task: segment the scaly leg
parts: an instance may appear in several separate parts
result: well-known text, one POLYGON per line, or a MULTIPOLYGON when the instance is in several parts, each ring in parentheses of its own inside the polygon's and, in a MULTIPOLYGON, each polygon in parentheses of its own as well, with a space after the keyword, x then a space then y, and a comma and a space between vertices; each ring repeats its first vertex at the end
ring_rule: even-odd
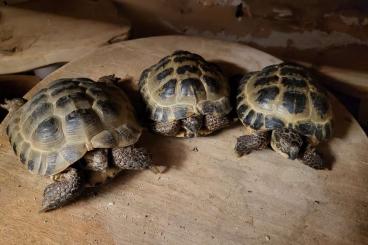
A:
POLYGON ((225 116, 206 115, 205 116, 205 125, 208 130, 212 132, 213 132, 228 126, 230 125, 230 121, 228 117, 226 116, 225 116))
POLYGON ((315 169, 323 169, 325 168, 325 164, 320 153, 318 153, 314 147, 310 146, 307 147, 307 148, 301 156, 300 159, 303 163, 315 169))
POLYGON ((150 168, 152 160, 150 155, 145 148, 136 148, 132 146, 126 146, 128 147, 117 148, 113 148, 112 151, 113 163, 117 166, 122 169, 126 169, 139 170, 150 168))
POLYGON ((180 130, 181 128, 181 122, 179 121, 173 121, 171 122, 154 122, 152 126, 152 129, 153 131, 166 136, 176 136, 180 130))
POLYGON ((245 154, 249 154, 252 150, 261 150, 267 147, 268 144, 270 140, 269 133, 269 132, 265 131, 267 132, 255 132, 251 134, 238 137, 237 140, 236 147, 235 145, 235 150, 239 157, 245 154))
POLYGON ((47 186, 44 191, 41 212, 45 212, 61 207, 80 195, 83 189, 83 183, 82 178, 78 172, 76 168, 69 168, 67 171, 56 176, 54 180, 55 182, 47 186))
POLYGON ((9 113, 17 110, 27 102, 25 99, 21 98, 15 98, 13 99, 5 99, 4 102, 5 102, 4 104, 0 104, 1 107, 9 111, 9 113))

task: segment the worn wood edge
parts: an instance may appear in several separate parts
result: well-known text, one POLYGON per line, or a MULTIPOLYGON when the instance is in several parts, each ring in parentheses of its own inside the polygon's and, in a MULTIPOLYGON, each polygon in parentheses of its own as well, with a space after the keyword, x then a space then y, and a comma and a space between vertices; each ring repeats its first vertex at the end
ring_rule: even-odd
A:
MULTIPOLYGON (((2 23, 5 26, 18 26, 17 30, 12 30, 4 29, 4 32, 21 32, 21 34, 16 34, 20 42, 27 42, 27 37, 32 42, 30 47, 23 50, 12 55, 0 55, 0 74, 8 74, 26 71, 52 64, 59 63, 69 62, 74 59, 84 55, 96 48, 108 45, 115 42, 119 42, 128 39, 130 34, 131 25, 129 20, 121 16, 115 15, 115 23, 110 22, 111 17, 106 18, 105 22, 95 22, 99 28, 97 37, 89 41, 87 46, 86 43, 72 47, 63 47, 63 42, 55 42, 56 36, 42 29, 35 30, 35 36, 31 33, 26 33, 30 31, 15 20, 14 23, 2 23), (39 31, 47 33, 40 37, 39 31), (43 51, 42 45, 49 45, 43 51), (54 47, 60 45, 62 46, 55 49, 54 47), (52 41, 44 40, 48 38, 52 41), (102 32, 104 28, 106 31, 102 32)), ((42 23, 46 19, 57 26, 64 23, 75 22, 75 25, 81 25, 81 20, 74 20, 66 15, 66 16, 55 15, 51 13, 46 13, 35 11, 31 9, 27 9, 28 6, 35 7, 38 1, 40 5, 47 4, 46 8, 50 8, 50 4, 42 0, 23 3, 18 5, 4 7, 0 10, 0 14, 5 15, 18 15, 22 16, 33 15, 34 22, 38 22, 42 23)), ((86 26, 85 30, 91 29, 92 20, 83 20, 86 26)), ((116 12, 115 6, 111 3, 104 3, 104 8, 110 4, 112 11, 116 12)), ((8 42, 9 37, 5 34, 4 40, 8 42)), ((75 38, 74 40, 78 45, 78 38, 75 38)), ((82 6, 84 0, 79 0, 82 6)), ((71 2, 71 8, 75 3, 71 2)), ((59 35, 61 40, 63 35, 59 35)), ((68 11, 67 7, 64 11, 68 11)), ((75 35, 79 35, 77 31, 75 35)), ((67 4, 67 2, 62 4, 67 4)))
MULTIPOLYGON (((13 220, 9 222, 9 226, 22 227, 23 225, 32 224, 32 228, 24 233, 29 233, 30 237, 39 241, 60 242, 70 238, 73 242, 87 243, 97 239, 103 243, 114 244, 118 243, 147 244, 153 244, 160 241, 164 243, 168 241, 159 237, 161 229, 166 235, 171 237, 170 244, 187 244, 194 240, 203 244, 217 243, 224 244, 228 243, 235 244, 244 244, 245 241, 250 244, 261 244, 269 240, 274 244, 284 244, 291 241, 298 244, 310 244, 316 242, 323 244, 337 244, 333 241, 338 241, 344 244, 361 244, 367 236, 362 233, 366 227, 364 227, 365 222, 362 218, 366 217, 361 209, 364 206, 353 207, 347 203, 367 200, 365 197, 356 197, 360 194, 367 192, 362 187, 362 176, 359 176, 359 185, 354 184, 354 180, 345 183, 337 177, 343 178, 346 174, 351 177, 355 176, 348 173, 353 170, 356 175, 358 170, 365 171, 367 164, 366 159, 353 156, 354 160, 348 157, 348 152, 344 152, 346 143, 348 145, 353 144, 357 147, 368 145, 367 139, 361 137, 357 126, 352 120, 349 127, 349 137, 339 136, 333 140, 340 152, 334 152, 345 160, 353 160, 353 164, 340 162, 334 172, 315 172, 302 166, 295 167, 293 162, 283 160, 270 151, 255 153, 242 161, 234 161, 233 157, 229 155, 230 161, 236 166, 227 166, 221 162, 207 163, 206 166, 195 167, 200 153, 202 161, 206 161, 205 148, 209 145, 216 147, 216 139, 225 139, 224 135, 226 135, 226 143, 230 143, 229 138, 234 138, 234 130, 240 127, 227 129, 219 134, 212 137, 187 140, 184 142, 191 142, 195 144, 202 142, 199 153, 191 153, 187 146, 185 152, 190 159, 186 163, 186 167, 173 172, 162 175, 162 179, 169 178, 176 174, 184 177, 173 182, 184 182, 187 178, 186 186, 177 185, 184 189, 174 189, 175 192, 180 194, 176 196, 180 201, 184 194, 184 202, 188 194, 184 191, 193 187, 197 187, 192 180, 199 180, 190 178, 191 172, 194 168, 210 175, 214 179, 205 179, 205 181, 218 180, 227 181, 235 176, 230 175, 230 172, 224 176, 221 176, 223 171, 217 169, 219 175, 213 176, 213 169, 219 165, 230 169, 237 170, 238 174, 243 177, 237 181, 251 184, 255 191, 250 194, 246 192, 250 186, 239 186, 247 189, 239 189, 237 185, 230 189, 213 193, 215 195, 207 199, 206 195, 211 194, 210 189, 198 190, 192 188, 192 191, 202 194, 192 196, 207 200, 206 205, 208 209, 199 208, 205 212, 199 217, 207 218, 210 223, 200 221, 202 226, 198 226, 194 223, 181 223, 187 220, 181 216, 190 216, 189 211, 195 212, 196 206, 187 208, 179 204, 180 210, 170 210, 173 215, 179 215, 179 219, 174 219, 168 220, 171 224, 160 226, 159 217, 165 221, 165 217, 172 217, 167 215, 166 204, 165 200, 171 202, 170 195, 166 200, 161 199, 155 200, 154 196, 159 194, 153 192, 145 193, 144 188, 157 191, 164 189, 168 190, 168 186, 165 185, 166 181, 158 183, 153 180, 155 178, 145 173, 140 174, 140 178, 130 179, 134 184, 124 186, 125 181, 121 178, 112 185, 104 187, 104 191, 110 188, 115 188, 113 199, 107 199, 112 197, 104 192, 104 193, 87 201, 83 200, 70 206, 52 213, 38 216, 35 215, 27 217, 32 221, 22 219, 22 215, 32 211, 35 207, 37 203, 31 203, 28 205, 23 198, 16 202, 17 206, 13 209, 19 208, 26 209, 25 211, 20 210, 19 215, 14 211, 13 220), (303 188, 307 193, 302 194, 299 202, 291 202, 294 206, 287 207, 288 215, 301 220, 296 221, 282 217, 282 210, 285 210, 285 206, 279 205, 288 205, 288 200, 282 202, 283 196, 273 196, 281 200, 268 199, 264 196, 256 195, 258 186, 263 186, 262 181, 253 183, 253 178, 258 178, 260 173, 265 173, 269 173, 263 177, 278 176, 283 183, 282 179, 288 176, 292 178, 290 183, 301 184, 303 188), (250 209, 243 209, 254 214, 259 205, 265 205, 263 198, 266 198, 271 206, 275 203, 274 209, 270 209, 265 206, 265 210, 260 210, 261 214, 255 217, 256 229, 253 225, 253 220, 244 213, 235 212, 237 208, 241 209, 250 205, 250 209), (133 208, 123 207, 126 196, 121 197, 121 191, 117 192, 117 188, 124 192, 135 193, 138 200, 133 203, 138 205, 138 207, 133 208), (58 227, 57 220, 62 224, 75 224, 76 231, 65 238, 65 232, 69 232, 67 228, 61 227, 51 230, 47 227, 58 227), (222 193, 236 195, 237 192, 242 192, 244 198, 235 200, 231 198, 227 201, 226 194, 222 200, 218 200, 222 193), (134 217, 136 220, 129 220, 119 219, 121 213, 121 208, 126 209, 129 215, 134 217), (326 197, 319 195, 324 193, 315 185, 314 181, 325 185, 323 189, 329 190, 326 197), (149 217, 145 220, 150 221, 152 216, 153 223, 149 222, 145 222, 144 210, 140 209, 141 205, 150 209, 148 211, 149 217), (278 163, 288 166, 286 172, 279 172, 278 163), (261 222, 269 222, 266 230, 259 230, 261 222), (273 223, 269 218, 273 217, 277 214, 275 221, 287 221, 290 223, 273 223), (109 207, 108 205, 109 200, 117 201, 120 205, 109 207), (306 202, 303 198, 307 198, 308 204, 307 208, 296 204, 302 204, 306 202), (239 223, 240 220, 234 215, 239 215, 245 218, 244 222, 239 223), (350 229, 343 225, 345 221, 354 226, 350 229), (212 217, 216 214, 223 218, 219 221, 212 217), (282 231, 271 227, 285 227, 282 231), (188 224, 186 230, 182 229, 182 225, 188 224), (239 229, 239 232, 228 232, 235 229, 239 229), (132 228, 124 232, 123 227, 132 228), (143 231, 147 231, 148 237, 143 235, 143 231), (295 207, 304 209, 302 210, 293 210, 295 207), (210 222, 215 222, 218 226, 213 226, 210 222), (219 232, 213 234, 213 238, 210 237, 211 232, 219 232), (188 235, 198 234, 197 238, 188 235), (156 185, 153 189, 149 188, 152 184, 156 185), (336 197, 331 204, 327 202, 336 197), (93 210, 86 210, 86 205, 93 210), (333 177, 333 182, 327 181, 333 177), (83 232, 88 228, 88 234, 83 232), (306 189, 309 185, 313 189, 306 189), (292 213, 302 214, 302 216, 296 215, 292 213), (268 236, 270 230, 274 232, 268 236), (278 233, 282 233, 279 238, 277 236, 278 233), (219 205, 219 203, 225 203, 226 205, 219 205), (144 205, 145 200, 150 200, 144 205), (347 210, 341 209, 347 206, 347 210), (357 214, 363 215, 357 218, 357 214), (86 222, 91 225, 83 225, 86 222), (318 197, 323 199, 312 199, 318 197), (65 223, 61 221, 68 219, 65 223), (251 180, 244 180, 245 177, 251 180), (308 193, 311 196, 304 196, 308 193), (26 207, 19 206, 17 205, 25 205, 26 207), (331 189, 331 185, 336 187, 331 189), (272 214, 267 214, 270 210, 272 214), (253 228, 255 233, 251 233, 253 228), (350 232, 345 232, 346 228, 350 232), (284 243, 279 243, 281 239, 284 243), (308 177, 303 178, 304 174, 308 177), (44 220, 49 221, 46 224, 44 220), (362 226, 360 230, 358 225, 362 226), (192 230, 198 228, 195 232, 192 230), (208 236, 207 240, 204 236, 208 236), (312 226, 317 226, 318 229, 312 226), (339 194, 342 192, 346 194, 339 194), (208 217, 206 215, 212 215, 208 217)), ((21 171, 19 164, 15 171, 16 179, 15 184, 20 183, 28 188, 33 184, 40 186, 36 177, 25 176, 25 172, 21 171)), ((340 120, 343 119, 346 113, 346 120, 351 120, 351 116, 340 103, 336 100, 337 104, 333 104, 338 110, 340 120)), ((362 157, 367 155, 360 149, 354 152, 359 154, 362 157)), ((207 152, 215 157, 223 158, 218 153, 213 152, 207 152)), ((165 137, 168 147, 174 140, 165 137)), ((269 186, 270 190, 264 194, 268 195, 273 192, 274 186, 269 186)), ((294 189, 293 198, 298 197, 298 189, 294 189)), ((68 74, 78 74, 73 71, 68 70, 68 74)), ((16 234, 16 231, 10 230, 9 234, 16 234)), ((198 176, 204 177, 208 175, 202 173, 198 176)), ((5 241, 9 240, 9 236, 5 236, 5 241)), ((58 77, 50 77, 50 81, 58 77)), ((357 205, 364 205, 364 203, 357 203, 357 205)), ((11 150, 7 144, 6 149, 11 150)), ((21 238, 28 237, 20 235, 21 238)), ((229 150, 224 151, 230 154, 229 150)), ((280 186, 275 186, 280 190, 280 186)), ((4 232, 8 231, 5 227, 4 232)), ((174 142, 180 142, 178 139, 174 142)), ((192 203, 186 203, 190 206, 192 203)), ((283 166, 281 169, 286 170, 283 166)), ((31 199, 28 195, 27 199, 31 199)))

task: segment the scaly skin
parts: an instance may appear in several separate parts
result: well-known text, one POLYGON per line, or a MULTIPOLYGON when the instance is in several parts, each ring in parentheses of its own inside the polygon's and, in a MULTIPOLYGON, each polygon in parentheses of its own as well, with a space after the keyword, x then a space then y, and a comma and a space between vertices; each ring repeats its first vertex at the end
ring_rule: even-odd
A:
POLYGON ((181 121, 173 121, 171 122, 164 122, 166 123, 160 122, 154 122, 152 126, 152 130, 162 135, 169 136, 176 136, 180 130, 181 128, 181 121))
POLYGON ((321 154, 318 153, 314 147, 307 147, 306 151, 301 155, 300 160, 306 165, 311 167, 315 169, 323 169, 326 167, 322 157, 321 154))
POLYGON ((60 174, 55 178, 55 182, 47 186, 44 191, 42 204, 42 208, 39 212, 44 212, 52 210, 60 207, 68 203, 80 195, 83 189, 83 179, 77 169, 73 168, 69 168, 66 172, 60 174))
POLYGON ((0 104, 1 107, 9 111, 9 113, 13 112, 17 110, 27 102, 25 99, 21 98, 15 98, 13 99, 9 99, 11 100, 5 99, 4 104, 0 104))
POLYGON ((199 115, 201 116, 193 116, 183 119, 182 122, 183 127, 186 131, 185 136, 188 137, 197 137, 200 129, 202 128, 203 124, 203 116, 199 115))
POLYGON ((204 122, 206 128, 211 132, 217 131, 230 125, 230 121, 228 117, 226 116, 219 116, 209 115, 205 115, 204 122))
POLYGON ((86 169, 94 171, 105 171, 108 166, 108 149, 95 149, 97 150, 90 151, 85 154, 84 159, 86 163, 86 169))
POLYGON ((269 132, 255 132, 253 133, 248 135, 244 135, 237 138, 237 142, 235 148, 235 150, 239 157, 245 154, 249 154, 251 151, 256 150, 261 150, 266 148, 270 140, 269 137, 269 132))
POLYGON ((128 146, 128 147, 117 148, 113 148, 112 150, 113 164, 117 166, 122 169, 141 170, 149 168, 151 164, 152 160, 150 154, 143 148, 136 148, 132 146, 128 146))

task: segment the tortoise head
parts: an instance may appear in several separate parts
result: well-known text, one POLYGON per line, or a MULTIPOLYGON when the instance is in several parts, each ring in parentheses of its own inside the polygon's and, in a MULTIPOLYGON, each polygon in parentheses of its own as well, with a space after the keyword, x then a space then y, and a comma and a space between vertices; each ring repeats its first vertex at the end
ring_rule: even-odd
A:
POLYGON ((183 126, 183 127, 186 131, 186 137, 197 137, 201 128, 203 124, 203 117, 201 116, 192 116, 182 120, 183 126))
POLYGON ((271 146, 273 150, 290 159, 296 159, 298 156, 303 143, 302 137, 295 130, 288 128, 281 128, 273 130, 272 135, 271 142, 271 146))

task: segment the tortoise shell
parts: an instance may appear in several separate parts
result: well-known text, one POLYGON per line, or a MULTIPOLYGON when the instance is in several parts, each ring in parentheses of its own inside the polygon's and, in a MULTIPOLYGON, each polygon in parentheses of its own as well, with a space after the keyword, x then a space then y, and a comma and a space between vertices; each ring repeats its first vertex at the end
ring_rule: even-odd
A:
POLYGON ((150 119, 159 122, 168 122, 183 119, 195 115, 201 115, 212 114, 221 116, 228 114, 231 110, 229 99, 229 87, 227 82, 219 67, 206 61, 199 55, 185 51, 176 51, 171 55, 164 57, 156 64, 144 70, 141 76, 139 83, 140 91, 147 105, 150 119))
POLYGON ((36 94, 13 115, 6 130, 11 144, 16 154, 20 160, 32 173, 49 176, 61 172, 84 156, 86 152, 96 148, 103 148, 122 147, 134 144, 140 136, 141 130, 134 116, 133 108, 124 92, 111 83, 95 82, 86 78, 68 78, 54 81, 36 94))
POLYGON ((304 136, 311 137, 319 141, 330 137, 332 130, 332 109, 326 92, 315 83, 316 78, 305 68, 296 64, 282 63, 281 64, 268 66, 258 72, 249 73, 242 78, 237 95, 237 110, 238 116, 243 124, 255 130, 271 130, 276 128, 285 127, 292 128, 304 136))

